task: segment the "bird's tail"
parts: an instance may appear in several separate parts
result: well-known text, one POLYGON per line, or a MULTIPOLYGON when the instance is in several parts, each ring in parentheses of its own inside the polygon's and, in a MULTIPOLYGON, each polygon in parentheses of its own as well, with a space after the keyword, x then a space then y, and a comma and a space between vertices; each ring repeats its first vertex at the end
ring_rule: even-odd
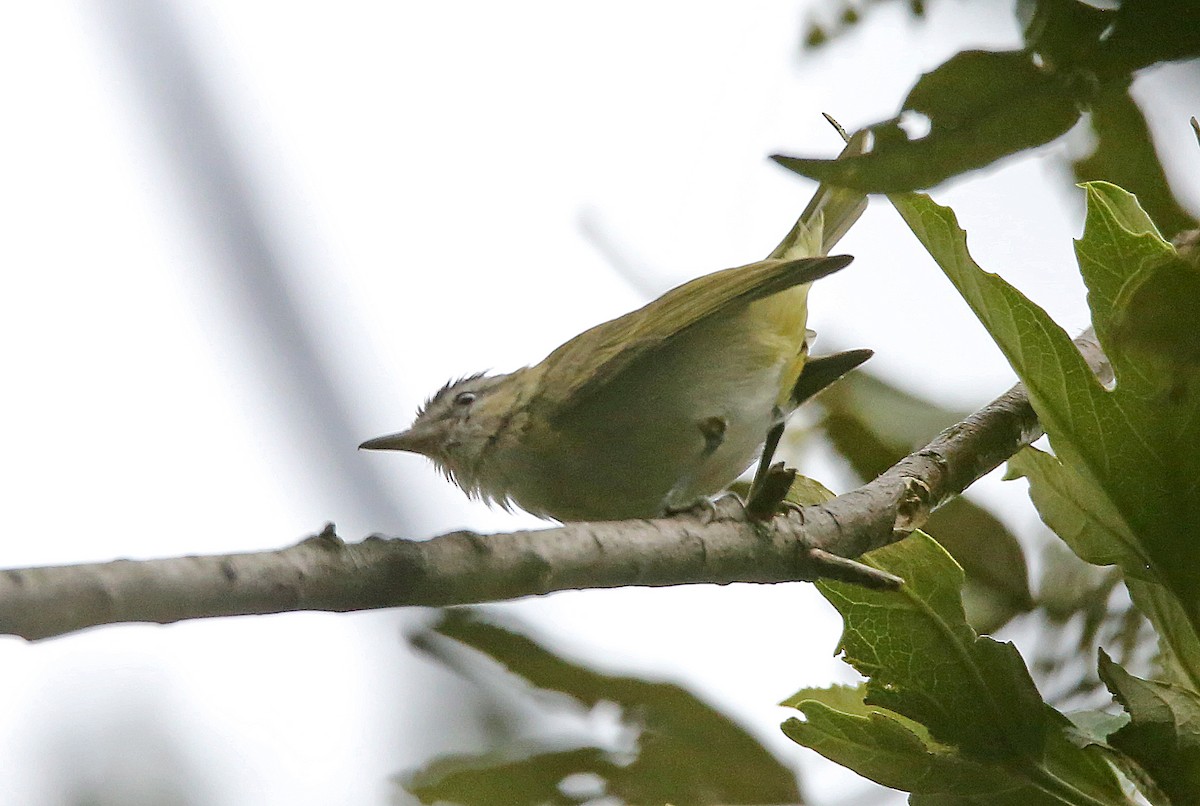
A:
MULTIPOLYGON (((867 207, 867 197, 859 191, 837 187, 822 183, 817 189, 813 197, 789 233, 771 253, 769 258, 790 259, 827 255, 830 251, 862 214, 867 207)), ((848 139, 839 159, 864 154, 867 137, 867 131, 860 131, 848 139)))

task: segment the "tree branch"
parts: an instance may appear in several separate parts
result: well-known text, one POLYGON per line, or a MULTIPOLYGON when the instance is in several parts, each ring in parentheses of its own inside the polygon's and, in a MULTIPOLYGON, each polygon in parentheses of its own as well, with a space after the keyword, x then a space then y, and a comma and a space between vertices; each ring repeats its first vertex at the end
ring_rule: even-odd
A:
MULTIPOLYGON (((738 501, 718 500, 712 512, 653 520, 569 523, 555 528, 489 535, 460 531, 421 541, 373 536, 357 544, 345 544, 330 525, 320 534, 278 551, 17 569, 0 572, 0 632, 36 640, 99 625, 127 622, 169 623, 187 619, 311 610, 340 612, 411 605, 440 606, 496 601, 571 589, 743 582, 767 583, 832 578, 878 587, 894 587, 902 581, 849 559, 902 538, 924 523, 928 514, 1043 433, 1024 388, 1018 385, 861 487, 821 504, 802 508, 764 524, 748 521, 738 501)), ((1111 372, 1090 330, 1076 341, 1098 376, 1111 372)))

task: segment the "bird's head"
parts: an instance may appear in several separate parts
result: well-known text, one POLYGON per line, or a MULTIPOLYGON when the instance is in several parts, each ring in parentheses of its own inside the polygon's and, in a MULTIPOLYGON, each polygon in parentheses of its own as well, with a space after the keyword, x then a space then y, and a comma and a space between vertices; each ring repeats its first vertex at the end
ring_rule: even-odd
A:
POLYGON ((359 449, 408 451, 426 456, 452 481, 472 496, 494 497, 481 479, 482 465, 504 430, 519 397, 515 382, 520 372, 502 375, 473 375, 447 383, 421 406, 412 425, 406 430, 372 439, 361 444, 359 449))

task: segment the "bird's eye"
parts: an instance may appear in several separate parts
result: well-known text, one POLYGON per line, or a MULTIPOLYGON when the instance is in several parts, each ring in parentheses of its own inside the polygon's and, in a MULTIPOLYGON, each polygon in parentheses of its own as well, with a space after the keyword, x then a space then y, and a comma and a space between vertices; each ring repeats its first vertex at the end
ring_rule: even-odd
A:
POLYGON ((455 406, 467 406, 473 403, 477 397, 476 393, 468 391, 464 391, 457 394, 454 399, 455 406))

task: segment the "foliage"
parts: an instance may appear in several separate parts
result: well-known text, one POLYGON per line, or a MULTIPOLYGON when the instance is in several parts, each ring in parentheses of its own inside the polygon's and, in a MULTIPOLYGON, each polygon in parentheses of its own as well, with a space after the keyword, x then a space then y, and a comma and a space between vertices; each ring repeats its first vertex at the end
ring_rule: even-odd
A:
POLYGON ((1091 373, 1067 335, 1038 307, 994 275, 983 273, 966 253, 965 238, 950 212, 919 196, 897 200, 899 210, 985 324, 1022 379, 1058 456, 1029 452, 1015 462, 1014 471, 1030 476, 1032 496, 1044 519, 1086 560, 1119 564, 1126 575, 1167 586, 1181 605, 1194 633, 1200 623, 1200 548, 1192 537, 1200 506, 1196 487, 1200 477, 1200 419, 1196 418, 1198 365, 1192 343, 1194 331, 1186 327, 1132 326, 1129 321, 1139 313, 1183 321, 1200 308, 1200 270, 1180 258, 1129 194, 1107 183, 1088 184, 1089 209, 1084 236, 1075 246, 1086 285, 1095 331, 1114 368, 1115 385, 1110 389, 1091 373), (1155 297, 1153 314, 1143 300, 1155 297))
POLYGON ((539 725, 568 713, 580 714, 609 705, 628 738, 616 747, 597 742, 595 735, 521 738, 518 724, 512 723, 502 730, 493 749, 482 754, 441 758, 405 778, 404 787, 424 803, 447 802, 462 804, 573 804, 608 796, 629 803, 744 804, 797 803, 800 799, 795 775, 734 721, 679 686, 601 673, 557 655, 528 637, 462 609, 445 612, 438 623, 412 638, 417 646, 473 675, 494 677, 496 669, 454 660, 465 646, 491 659, 528 686, 520 698, 537 712, 539 725), (572 778, 591 784, 581 789, 572 788, 572 778))
MULTIPOLYGON (((1168 237, 1194 226, 1196 220, 1181 207, 1168 185, 1144 119, 1129 89, 1138 72, 1163 62, 1197 58, 1200 53, 1200 5, 1191 0, 1126 0, 1113 9, 1079 0, 1030 0, 1016 4, 1025 41, 1023 49, 1005 52, 963 51, 922 77, 910 91, 896 117, 869 127, 875 136, 874 150, 862 156, 835 161, 776 156, 781 165, 811 178, 873 192, 895 192, 926 188, 1020 151, 1053 141, 1084 119, 1096 142, 1092 152, 1072 165, 1077 181, 1105 179, 1135 192, 1168 237), (912 137, 905 127, 913 120, 924 121, 929 131, 912 137)), ((858 12, 841 14, 843 30, 863 20, 858 12)), ((807 42, 824 44, 828 37, 811 30, 807 42)), ((913 4, 914 14, 925 15, 925 4, 913 4)))
POLYGON ((846 626, 840 646, 847 661, 869 680, 853 694, 844 689, 802 691, 784 703, 799 709, 806 719, 786 722, 783 729, 791 738, 884 785, 920 794, 913 803, 1114 803, 1122 794, 1116 778, 1096 748, 1075 745, 1071 723, 1044 704, 1015 648, 976 634, 966 623, 959 594, 963 573, 948 554, 929 538, 921 534, 867 555, 868 563, 907 579, 900 593, 876 593, 842 583, 818 583, 818 587, 843 616, 846 626))
POLYGON ((808 719, 785 724, 787 735, 882 783, 911 791, 913 803, 1129 803, 1114 777, 1118 771, 1152 803, 1200 803, 1200 694, 1196 688, 1200 607, 1194 535, 1200 509, 1200 392, 1192 329, 1172 326, 1131 327, 1130 318, 1139 314, 1171 317, 1200 310, 1200 296, 1194 294, 1199 267, 1180 257, 1127 192, 1106 183, 1088 184, 1088 222, 1075 250, 1088 291, 1094 329, 1113 366, 1115 384, 1107 385, 1092 373, 1067 334, 1021 292, 974 264, 952 212, 921 195, 894 196, 897 209, 983 323, 1025 384, 1056 454, 1029 449, 1011 463, 1012 474, 1029 478, 1032 497, 1043 518, 1079 554, 1092 562, 1118 565, 1131 583, 1131 594, 1162 640, 1167 680, 1141 680, 1101 653, 1099 675, 1130 719, 1119 723, 1091 713, 1073 722, 1043 704, 1014 648, 978 637, 967 627, 956 594, 961 575, 928 541, 910 540, 871 554, 869 561, 908 580, 904 592, 888 594, 831 584, 818 585, 847 622, 842 644, 847 660, 867 677, 861 705, 845 709, 846 692, 806 692, 791 701, 808 719))

